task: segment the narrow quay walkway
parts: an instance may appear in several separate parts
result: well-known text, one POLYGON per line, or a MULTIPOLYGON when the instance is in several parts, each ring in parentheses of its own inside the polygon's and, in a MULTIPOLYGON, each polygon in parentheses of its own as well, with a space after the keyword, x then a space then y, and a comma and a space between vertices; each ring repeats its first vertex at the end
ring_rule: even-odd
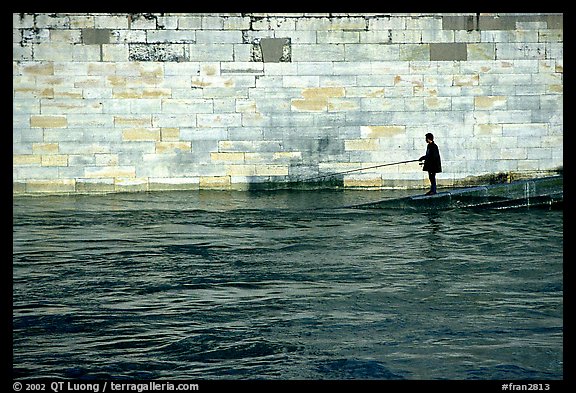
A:
POLYGON ((389 199, 349 206, 349 208, 372 209, 439 209, 462 208, 501 209, 525 207, 547 207, 557 209, 563 209, 563 175, 525 180, 520 180, 506 183, 451 189, 430 196, 420 195, 389 199))

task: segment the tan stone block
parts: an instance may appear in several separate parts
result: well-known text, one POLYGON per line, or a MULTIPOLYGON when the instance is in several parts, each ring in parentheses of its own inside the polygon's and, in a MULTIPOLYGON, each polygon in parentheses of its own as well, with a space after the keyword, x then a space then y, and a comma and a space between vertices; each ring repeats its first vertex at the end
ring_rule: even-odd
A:
POLYGON ((54 89, 53 90, 53 97, 58 98, 66 98, 81 99, 83 98, 83 94, 82 89, 69 87, 70 88, 58 87, 54 89))
POLYGON ((342 87, 315 87, 313 88, 307 88, 302 91, 302 97, 308 100, 320 100, 325 99, 329 97, 345 97, 345 89, 342 87))
POLYGON ((68 166, 68 155, 61 155, 54 154, 50 155, 42 155, 41 158, 41 165, 44 166, 68 166))
POLYGON ((478 73, 473 75, 456 75, 454 76, 453 85, 456 86, 475 86, 479 85, 479 77, 478 73))
POLYGON ((257 106, 255 101, 251 99, 237 99, 235 105, 235 109, 237 113, 253 113, 257 112, 257 106))
POLYGON ((219 64, 213 63, 202 63, 200 66, 200 75, 209 76, 221 75, 220 74, 220 68, 219 64))
POLYGON ((358 101, 347 99, 333 98, 327 100, 327 110, 333 112, 338 111, 342 111, 357 110, 359 106, 358 105, 358 101))
POLYGON ((106 77, 109 83, 113 88, 120 87, 125 87, 127 83, 127 78, 123 76, 114 75, 110 75, 106 77))
POLYGON ((23 97, 46 98, 54 98, 54 88, 42 88, 20 87, 14 87, 14 97, 23 97))
POLYGON ((135 167, 131 166, 104 166, 100 167, 87 167, 84 169, 86 178, 135 178, 136 174, 135 167))
POLYGON ((67 120, 66 116, 52 115, 54 116, 48 115, 31 115, 30 120, 30 127, 35 128, 67 128, 67 120))
POLYGON ((502 135, 502 125, 500 124, 476 124, 474 127, 474 134, 479 136, 483 136, 502 135))
POLYGON ((230 176, 201 176, 199 182, 199 189, 229 189, 231 184, 230 176))
POLYGON ((46 63, 30 64, 26 64, 22 66, 22 75, 54 75, 54 66, 52 62, 48 62, 46 63))
POLYGON ((501 109, 506 107, 506 96, 478 96, 474 98, 474 105, 476 109, 494 109, 499 108, 501 109))
POLYGON ((112 92, 112 97, 118 99, 142 98, 142 91, 141 89, 131 88, 114 88, 112 92))
POLYGON ((142 97, 145 98, 170 98, 172 95, 172 90, 169 88, 161 88, 158 87, 154 88, 144 88, 142 91, 142 97))
POLYGON ((59 151, 59 147, 58 143, 33 143, 32 146, 32 150, 34 154, 57 154, 59 151))
POLYGON ((139 70, 139 74, 142 78, 151 79, 159 79, 163 78, 164 74, 164 65, 150 62, 150 63, 145 62, 141 63, 137 63, 139 70))
POLYGON ((418 75, 395 75, 393 82, 395 86, 407 86, 422 87, 423 83, 422 76, 418 75))
POLYGON ((430 97, 424 99, 424 107, 425 109, 434 110, 450 110, 451 108, 451 98, 449 97, 430 97))
POLYGON ((297 111, 317 112, 320 111, 327 111, 327 99, 291 99, 291 109, 297 111))
POLYGON ((129 129, 124 129, 122 133, 122 141, 160 141, 160 128, 131 128, 129 129))
POLYGON ((356 188, 358 187, 363 188, 367 188, 382 187, 382 177, 360 177, 356 175, 354 176, 344 176, 344 187, 349 188, 356 188))
POLYGON ((191 142, 156 142, 155 151, 158 154, 168 153, 172 153, 176 151, 191 151, 191 142))
POLYGON ((216 161, 239 161, 243 162, 244 160, 244 153, 242 152, 213 152, 209 155, 211 155, 211 160, 216 161))
POLYGON ((22 155, 13 155, 13 165, 16 166, 40 166, 41 164, 41 156, 39 155, 26 154, 22 155))
POLYGON ((192 87, 198 87, 203 88, 207 87, 220 88, 231 88, 235 87, 235 83, 234 79, 228 77, 216 76, 193 76, 191 82, 192 87))
POLYGON ((547 92, 550 93, 560 94, 563 93, 563 85, 550 85, 548 86, 547 87, 547 92))
POLYGON ((272 157, 270 153, 245 152, 244 155, 245 162, 260 162, 264 163, 265 162, 269 162, 272 157))
POLYGON ((89 75, 106 75, 113 76, 116 72, 116 63, 112 62, 92 62, 88 64, 87 73, 89 75))
POLYGON ((102 88, 106 87, 106 85, 104 79, 100 77, 78 77, 78 80, 74 82, 74 87, 87 89, 92 88, 102 88))
POLYGON ((56 179, 54 180, 28 180, 26 183, 26 193, 68 193, 75 192, 75 179, 56 179))
POLYGON ((161 141, 179 141, 180 137, 180 129, 178 128, 162 128, 160 129, 161 133, 161 141))
POLYGON ((345 151, 354 151, 358 150, 363 151, 374 151, 379 149, 379 143, 377 139, 354 139, 350 140, 344 140, 345 146, 345 151))
POLYGON ((361 136, 365 138, 383 138, 390 137, 398 135, 406 134, 406 126, 361 126, 361 136))

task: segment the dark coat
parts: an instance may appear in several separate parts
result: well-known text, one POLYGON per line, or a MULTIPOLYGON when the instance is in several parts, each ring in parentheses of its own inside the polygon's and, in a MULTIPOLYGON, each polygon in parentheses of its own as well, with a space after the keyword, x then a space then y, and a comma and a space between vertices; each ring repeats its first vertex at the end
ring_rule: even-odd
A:
POLYGON ((418 160, 425 160, 423 167, 423 171, 429 171, 427 172, 437 173, 442 172, 441 161, 439 150, 437 145, 433 142, 428 144, 425 157, 424 155, 418 160))

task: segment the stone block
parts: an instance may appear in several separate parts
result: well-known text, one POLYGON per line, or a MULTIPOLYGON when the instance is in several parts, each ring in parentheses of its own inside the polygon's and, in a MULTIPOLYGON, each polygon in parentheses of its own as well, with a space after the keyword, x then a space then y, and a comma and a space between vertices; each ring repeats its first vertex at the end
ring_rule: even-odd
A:
MULTIPOLYGON (((345 56, 345 45, 357 45, 355 44, 302 44, 298 45, 293 45, 291 49, 292 62, 309 61, 327 61, 325 62, 333 61, 338 62, 348 60, 345 56)), ((362 59, 353 59, 357 61, 362 59)))
POLYGON ((34 154, 57 154, 59 151, 59 144, 57 143, 33 143, 32 146, 32 150, 34 154))
POLYGON ((288 165, 276 165, 272 164, 266 165, 267 164, 262 165, 258 164, 255 167, 255 174, 258 176, 287 176, 289 173, 288 165))
POLYGON ((153 44, 135 44, 129 44, 128 50, 129 52, 128 60, 136 62, 145 62, 149 61, 154 62, 171 62, 169 61, 177 62, 189 59, 185 56, 185 49, 184 45, 189 45, 187 44, 157 43, 153 44))
POLYGON ((379 144, 378 139, 351 139, 344 141, 346 151, 352 151, 356 150, 367 151, 374 151, 379 150, 379 144))
POLYGON ((223 44, 238 43, 238 44, 243 42, 242 35, 242 31, 228 30, 198 30, 196 32, 195 43, 202 44, 223 44))
POLYGON ((404 61, 421 61, 428 60, 430 55, 430 49, 429 44, 421 43, 423 44, 417 43, 419 44, 405 44, 400 46, 399 51, 399 60, 404 61))
POLYGON ((442 29, 447 30, 462 30, 471 31, 479 29, 479 17, 473 14, 468 15, 461 15, 455 16, 449 15, 445 15, 441 17, 442 29))
POLYGON ((219 61, 234 61, 234 44, 187 44, 189 54, 188 59, 194 62, 219 61))
POLYGON ((110 193, 115 191, 114 183, 114 179, 93 179, 78 178, 76 181, 76 191, 80 193, 94 194, 95 193, 110 193))
POLYGON ((178 19, 177 28, 182 30, 185 29, 197 30, 201 29, 202 25, 202 17, 198 15, 199 16, 187 16, 183 15, 178 17, 178 19))
POLYGON ((244 153, 242 152, 211 152, 210 155, 212 161, 235 162, 244 162, 244 153))
POLYGON ((310 112, 326 112, 328 104, 326 99, 292 99, 291 102, 291 110, 295 111, 310 112))
POLYGON ((165 191, 188 190, 199 190, 199 177, 172 177, 170 178, 148 178, 150 192, 151 191, 165 191))
POLYGON ((496 30, 500 31, 505 30, 512 30, 516 29, 516 25, 517 17, 513 16, 500 16, 496 17, 488 16, 480 16, 478 19, 478 30, 496 30))
POLYGON ((185 152, 191 152, 191 142, 183 142, 179 141, 177 142, 171 141, 169 142, 163 141, 161 142, 156 142, 155 149, 156 147, 156 153, 159 154, 173 153, 178 151, 185 152))
POLYGON ((136 177, 136 171, 134 166, 123 165, 125 166, 89 166, 85 167, 85 178, 132 178, 136 177))
POLYGON ((197 115, 197 123, 198 127, 210 128, 227 127, 233 127, 242 125, 242 118, 241 114, 237 113, 211 114, 203 114, 201 113, 197 115))
POLYGON ((214 111, 214 100, 202 99, 172 99, 168 98, 162 100, 162 113, 170 114, 171 113, 182 114, 197 113, 208 113, 212 114, 214 111))
POLYGON ((140 192, 149 191, 148 178, 124 178, 118 177, 120 178, 115 178, 114 183, 114 192, 140 192))
POLYGON ((160 128, 130 128, 122 130, 122 141, 160 141, 160 128))
POLYGON ((111 29, 116 29, 125 30, 129 29, 128 15, 116 15, 110 14, 108 15, 95 15, 94 20, 94 24, 95 28, 102 29, 106 28, 111 29))
POLYGON ((202 189, 229 189, 231 184, 230 176, 200 176, 199 183, 199 187, 202 189))
POLYGON ((40 155, 24 154, 14 154, 12 157, 12 162, 13 166, 40 166, 41 164, 41 157, 40 155))
POLYGON ((110 29, 95 29, 85 28, 81 30, 82 43, 86 45, 95 45, 108 44, 110 43, 111 31, 110 29))
POLYGON ((467 60, 467 43, 430 43, 430 61, 454 61, 459 60, 463 61, 467 60))
POLYGON ((146 41, 149 43, 167 43, 171 44, 178 43, 197 43, 197 34, 201 33, 194 30, 151 30, 146 32, 146 41))
POLYGON ((352 98, 327 98, 327 110, 330 112, 336 112, 355 111, 359 109, 360 105, 360 100, 352 98))
POLYGON ((341 59, 334 59, 334 61, 346 61, 350 62, 363 61, 400 61, 400 44, 394 44, 385 45, 377 44, 345 44, 345 58, 341 59))
POLYGON ((467 59, 471 61, 482 60, 496 60, 496 49, 494 43, 467 43, 467 59))
POLYGON ((30 118, 30 127, 35 128, 66 128, 68 125, 66 116, 50 115, 31 115, 30 118))
POLYGON ((381 176, 365 175, 367 176, 357 175, 345 175, 344 178, 344 188, 380 188, 382 185, 382 180, 381 176))
POLYGON ((42 155, 41 158, 41 165, 44 166, 68 166, 68 155, 56 154, 52 154, 48 155, 42 155))
POLYGON ((255 176, 256 172, 255 165, 251 164, 234 164, 230 165, 226 165, 226 175, 232 177, 230 178, 237 177, 255 176))
POLYGON ((378 138, 385 138, 404 135, 406 134, 406 126, 361 126, 361 134, 362 138, 367 138, 371 139, 378 138))
POLYGON ((33 62, 27 62, 23 63, 20 67, 20 71, 24 76, 28 75, 31 76, 54 75, 54 63, 50 62, 40 62, 37 61, 33 62))
POLYGON ((76 183, 74 179, 64 179, 42 180, 33 180, 31 179, 26 181, 26 193, 71 193, 75 192, 75 185, 76 183))

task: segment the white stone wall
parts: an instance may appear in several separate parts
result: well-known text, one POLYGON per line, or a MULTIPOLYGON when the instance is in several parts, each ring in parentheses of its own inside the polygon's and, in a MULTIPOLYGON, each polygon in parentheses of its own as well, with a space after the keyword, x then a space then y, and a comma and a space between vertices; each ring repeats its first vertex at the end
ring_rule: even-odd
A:
MULTIPOLYGON (((319 175, 414 159, 425 153, 424 134, 432 131, 440 148, 444 172, 438 176, 440 185, 451 185, 488 174, 535 174, 557 170, 563 166, 563 15, 551 14, 112 14, 13 14, 13 193, 100 192, 212 188, 246 189, 265 183, 301 182, 319 175), (271 38, 285 38, 281 62, 263 62, 261 41, 271 38)), ((416 162, 351 172, 344 177, 345 187, 426 187, 427 176, 416 162)))

